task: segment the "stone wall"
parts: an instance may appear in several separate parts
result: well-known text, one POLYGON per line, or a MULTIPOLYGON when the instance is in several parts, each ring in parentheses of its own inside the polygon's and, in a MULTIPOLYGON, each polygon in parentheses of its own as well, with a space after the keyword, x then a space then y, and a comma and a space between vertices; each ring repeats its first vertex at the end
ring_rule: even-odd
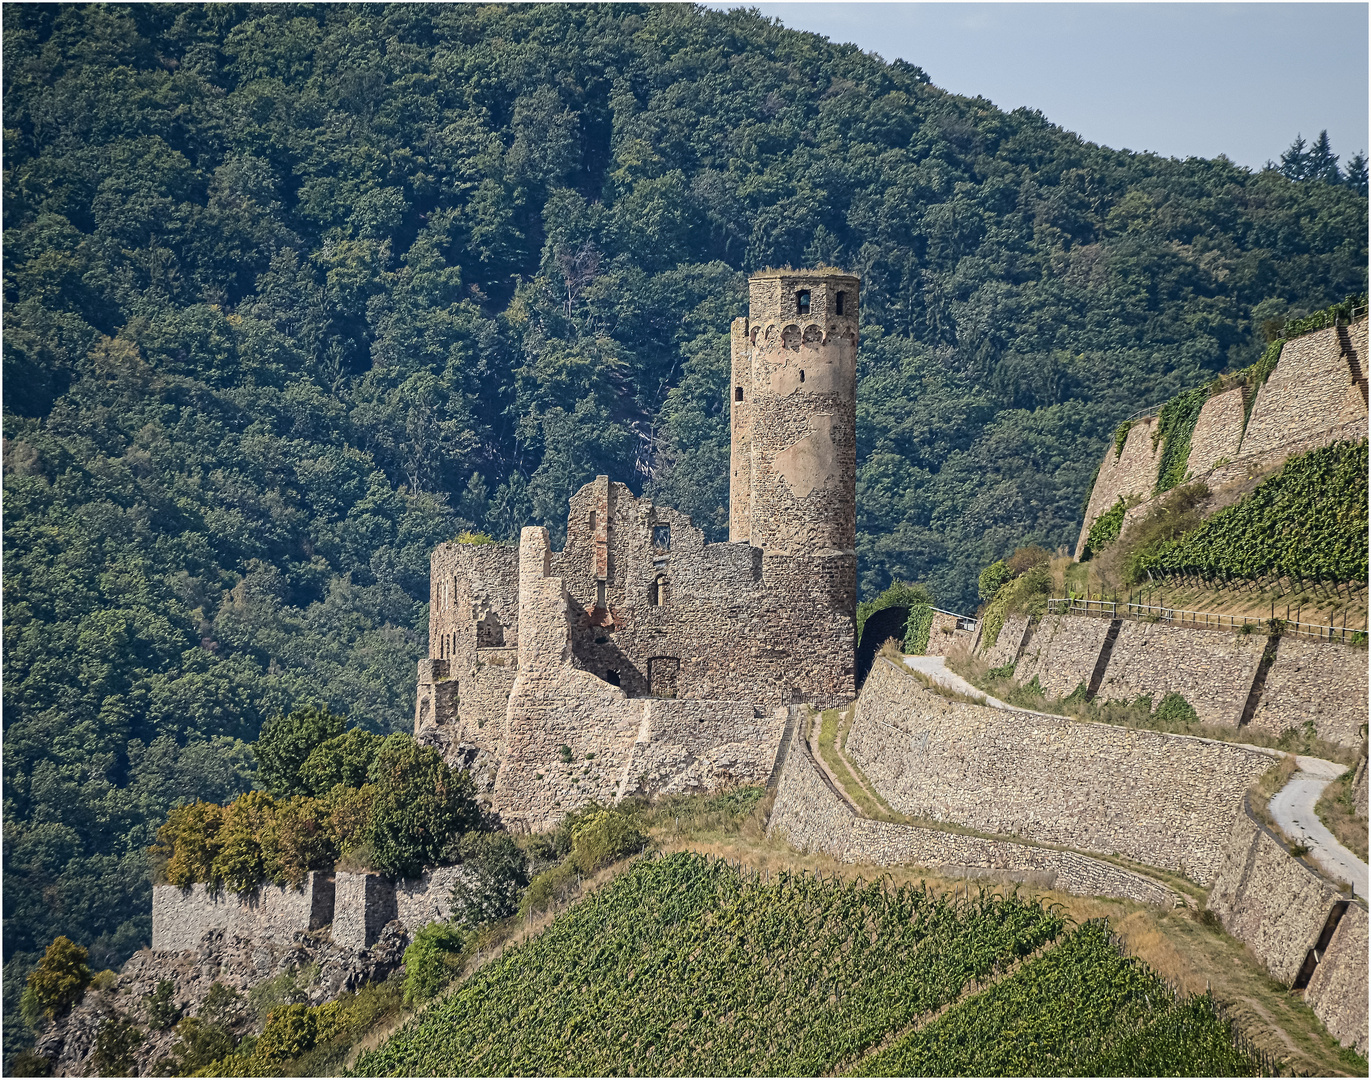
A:
MULTIPOLYGON (((993 668, 999 668, 1018 661, 1032 626, 1030 618, 1024 615, 1011 614, 1007 616, 994 645, 983 655, 986 662, 993 668)), ((984 619, 980 624, 984 627, 984 619)))
POLYGON ((1368 1049, 1368 915, 1365 909, 1355 903, 1348 906, 1334 933, 1327 950, 1316 968, 1305 993, 1305 1000, 1335 1039, 1365 1056, 1368 1049))
POLYGON ((376 873, 352 873, 336 872, 335 904, 331 935, 335 944, 358 948, 366 948, 378 941, 386 924, 396 917, 395 890, 391 882, 376 873))
POLYGON ((1050 615, 1042 618, 1032 630, 1027 642, 1022 648, 1022 656, 1014 676, 1021 683, 1029 683, 1036 676, 1048 697, 1062 697, 1070 694, 1080 685, 1089 686, 1111 626, 1110 620, 1066 615, 1050 615))
POLYGON ((1324 929, 1333 906, 1343 899, 1338 890, 1319 874, 1290 855, 1283 844, 1247 810, 1245 799, 1242 811, 1236 816, 1214 879, 1207 906, 1219 917, 1226 931, 1246 943, 1274 978, 1288 986, 1293 983, 1324 929))
POLYGON ((1290 636, 1282 636, 1267 674, 1259 702, 1250 722, 1253 728, 1275 735, 1312 721, 1320 739, 1348 747, 1360 745, 1367 720, 1368 680, 1366 650, 1337 643, 1310 641, 1290 636))
POLYGON ((196 948, 207 930, 223 930, 229 935, 262 942, 291 943, 297 935, 332 923, 334 904, 334 875, 311 872, 301 888, 265 884, 251 894, 241 895, 225 890, 213 894, 200 882, 185 890, 169 885, 154 886, 152 909, 152 949, 164 951, 182 951, 196 948))
POLYGON ((1123 620, 1096 698, 1107 700, 1130 700, 1140 695, 1152 696, 1155 705, 1168 693, 1179 693, 1194 707, 1202 723, 1237 728, 1240 722, 1266 643, 1265 635, 1246 635, 1130 620, 1123 620))
POLYGON ((1244 426, 1245 409, 1242 388, 1236 388, 1210 397, 1203 405, 1192 434, 1185 476, 1202 476, 1210 472, 1216 463, 1225 459, 1232 460, 1239 456, 1244 426))
POLYGON ((1364 755, 1359 762, 1353 780, 1353 797, 1355 813, 1362 818, 1368 818, 1368 782, 1367 771, 1368 759, 1364 755))
MULTIPOLYGON (((1285 343, 1276 368, 1258 392, 1240 449, 1240 456, 1275 461, 1290 455, 1289 445, 1351 423, 1361 423, 1361 435, 1365 438, 1366 404, 1354 382, 1334 327, 1300 336, 1285 343)), ((1366 351, 1367 322, 1362 320, 1345 331, 1363 356, 1366 351)))
POLYGON ((803 851, 820 851, 847 863, 926 866, 952 876, 999 876, 1080 895, 1115 896, 1170 908, 1182 902, 1173 891, 1151 878, 1078 853, 863 818, 856 814, 829 784, 802 739, 796 739, 786 757, 767 831, 778 834, 803 851))
POLYGON ((1098 517, 1110 509, 1120 497, 1140 496, 1149 498, 1157 483, 1161 446, 1154 447, 1152 437, 1158 422, 1157 417, 1148 417, 1133 422, 1121 451, 1117 456, 1112 438, 1108 445, 1089 500, 1082 529, 1075 550, 1075 558, 1080 559, 1090 528, 1098 517))
POLYGON ((981 831, 1113 854, 1182 873, 1203 884, 1210 879, 1222 859, 1234 815, 1249 784, 1267 769, 1276 755, 1217 741, 1068 720, 1062 717, 994 709, 942 698, 884 660, 878 660, 864 687, 845 749, 894 809, 910 816, 954 823, 981 831))
POLYGON ((452 912, 451 895, 453 887, 460 879, 470 876, 470 871, 461 866, 446 866, 428 869, 417 879, 401 879, 394 884, 395 917, 413 934, 429 923, 448 920, 452 912))
POLYGON ((968 651, 973 644, 974 632, 958 629, 959 619, 957 615, 935 610, 930 628, 928 644, 925 653, 931 656, 948 656, 954 653, 968 651))

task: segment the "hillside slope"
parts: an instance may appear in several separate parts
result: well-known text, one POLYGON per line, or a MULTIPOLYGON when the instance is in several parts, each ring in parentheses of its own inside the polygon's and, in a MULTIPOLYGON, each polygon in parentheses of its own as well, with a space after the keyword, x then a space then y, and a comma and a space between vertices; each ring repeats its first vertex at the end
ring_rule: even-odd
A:
POLYGON ((96 965, 115 963, 148 935, 147 844, 170 804, 195 797, 220 800, 252 782, 245 744, 272 712, 312 697, 381 731, 408 725, 413 661, 423 650, 428 549, 466 526, 508 537, 528 521, 560 528, 568 492, 603 471, 684 509, 718 538, 726 513, 728 321, 741 311, 744 273, 768 265, 831 261, 864 274, 858 545, 868 593, 895 577, 929 579, 944 606, 968 608, 978 568, 1027 537, 1066 544, 1107 433, 1136 406, 1257 358, 1260 320, 1319 307, 1366 285, 1366 201, 1345 188, 1244 171, 1225 161, 1173 161, 1093 147, 1027 109, 1009 113, 932 88, 922 72, 744 14, 685 6, 13 6, 5 16, 5 1003, 13 1006, 23 971, 58 932, 92 945, 96 965))

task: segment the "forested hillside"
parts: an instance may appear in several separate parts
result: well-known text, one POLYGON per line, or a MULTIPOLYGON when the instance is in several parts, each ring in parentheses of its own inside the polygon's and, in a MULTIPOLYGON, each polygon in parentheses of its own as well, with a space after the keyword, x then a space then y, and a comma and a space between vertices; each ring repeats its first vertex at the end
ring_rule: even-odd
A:
POLYGON ((765 266, 835 263, 864 275, 859 406, 859 547, 865 596, 900 578, 926 582, 943 607, 972 607, 979 568, 1024 543, 1069 544, 1104 440, 1127 414, 1260 356, 1263 326, 1366 288, 1367 199, 1347 184, 1099 149, 1024 109, 1011 113, 935 89, 920 69, 781 28, 755 15, 669 6, 13 6, 4 8, 4 792, 6 985, 59 932, 93 946, 92 963, 114 963, 149 935, 146 848, 170 804, 196 796, 221 801, 251 782, 250 742, 265 717, 312 698, 380 733, 409 726, 414 662, 425 646, 428 549, 466 527, 510 538, 527 522, 560 530, 568 494, 600 472, 686 511, 717 540, 726 534, 728 321, 745 311, 745 274, 765 266))

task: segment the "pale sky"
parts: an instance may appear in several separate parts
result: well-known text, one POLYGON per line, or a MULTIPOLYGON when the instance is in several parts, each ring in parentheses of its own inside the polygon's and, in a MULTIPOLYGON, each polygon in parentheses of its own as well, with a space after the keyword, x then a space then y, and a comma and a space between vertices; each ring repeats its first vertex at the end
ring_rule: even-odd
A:
POLYGON ((1368 146, 1368 5, 1364 3, 1004 3, 713 3, 712 8, 753 7, 791 28, 814 32, 893 60, 899 57, 924 69, 937 86, 959 94, 986 97, 1006 111, 1023 105, 1041 110, 1049 120, 1089 140, 1117 149, 1147 150, 1174 157, 1226 155, 1238 164, 1259 168, 1287 148, 1298 132, 1311 141, 1324 128, 1342 161, 1368 146))

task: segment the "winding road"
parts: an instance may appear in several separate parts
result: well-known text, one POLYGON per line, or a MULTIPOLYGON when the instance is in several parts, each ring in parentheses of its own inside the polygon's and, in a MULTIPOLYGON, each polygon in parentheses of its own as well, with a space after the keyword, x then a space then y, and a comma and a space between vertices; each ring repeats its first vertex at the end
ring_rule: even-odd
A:
MULTIPOLYGON (((1326 760, 1301 755, 1296 758, 1298 770, 1291 779, 1270 801, 1269 809, 1273 818, 1288 838, 1309 848, 1309 856, 1330 879, 1351 885, 1357 896, 1368 897, 1368 865, 1339 843, 1318 817, 1315 806, 1327 785, 1345 772, 1348 766, 1326 760)), ((949 690, 982 698, 989 707, 1025 712, 987 694, 947 668, 944 656, 906 656, 903 661, 911 670, 918 671, 949 690)), ((1237 742, 1245 748, 1276 758, 1282 757, 1279 751, 1237 742)))

